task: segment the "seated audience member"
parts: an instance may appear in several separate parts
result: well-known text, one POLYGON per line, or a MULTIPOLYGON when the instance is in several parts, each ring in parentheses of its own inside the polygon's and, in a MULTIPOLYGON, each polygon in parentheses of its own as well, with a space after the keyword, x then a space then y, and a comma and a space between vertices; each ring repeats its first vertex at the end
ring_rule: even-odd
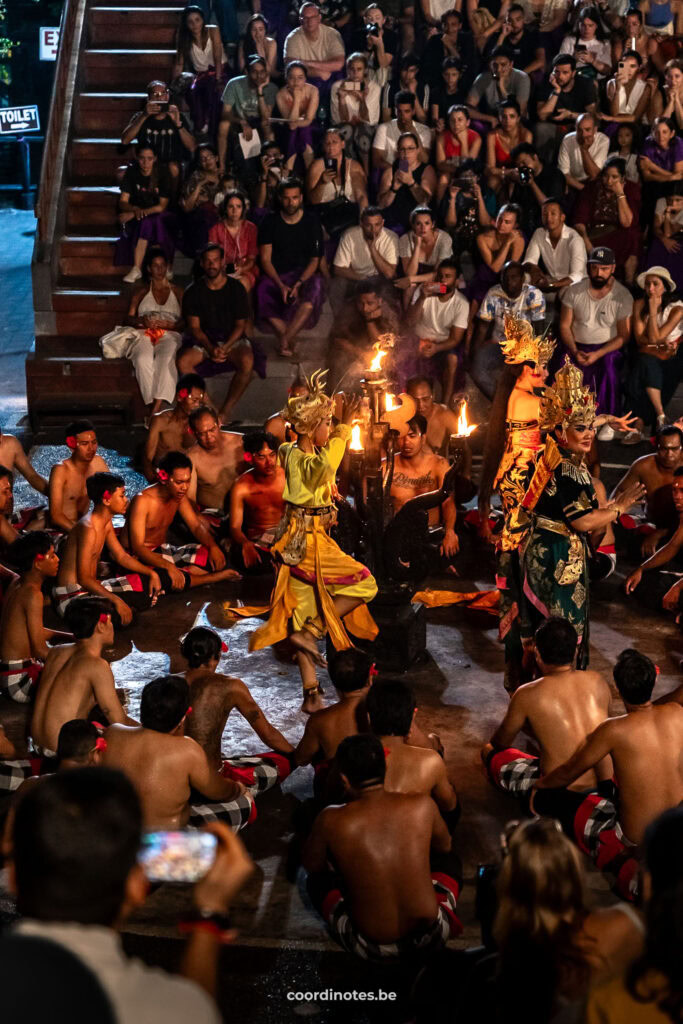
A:
POLYGON ((633 311, 634 336, 639 350, 636 365, 629 376, 627 389, 634 413, 638 418, 632 435, 623 440, 633 442, 641 440, 645 428, 654 425, 659 428, 667 423, 666 409, 674 395, 683 371, 683 350, 680 345, 683 332, 683 302, 677 296, 675 282, 665 267, 652 266, 637 277, 637 284, 646 294, 636 300, 633 311))
POLYGON ((576 230, 566 225, 566 214, 561 200, 551 196, 542 202, 542 227, 538 227, 531 237, 524 256, 524 269, 534 286, 542 290, 547 303, 552 307, 558 295, 562 296, 566 288, 581 281, 587 276, 586 249, 583 240, 576 230))
POLYGON ((112 619, 114 607, 110 600, 92 597, 80 597, 70 603, 64 615, 76 643, 60 646, 52 650, 47 657, 37 693, 30 725, 30 733, 34 749, 43 756, 54 758, 61 727, 74 718, 87 719, 96 708, 97 718, 104 717, 104 723, 136 724, 125 712, 120 702, 111 668, 101 653, 106 648, 111 648, 114 642, 114 629, 112 619))
POLYGON ((541 40, 535 21, 527 26, 525 10, 521 4, 513 3, 508 8, 502 20, 498 36, 494 33, 490 38, 485 52, 494 47, 504 47, 511 54, 514 66, 533 78, 534 82, 538 82, 546 64, 546 52, 541 40))
POLYGON ((238 50, 238 67, 243 73, 250 63, 250 57, 259 56, 265 60, 268 74, 271 78, 277 75, 278 57, 278 44, 276 39, 268 34, 271 27, 267 19, 260 13, 256 12, 250 16, 246 24, 244 35, 239 41, 238 50))
POLYGON ((251 215, 255 223, 259 223, 276 205, 276 191, 283 174, 284 155, 277 141, 263 143, 258 159, 259 165, 259 177, 253 184, 250 194, 251 200, 251 215))
POLYGON ((48 481, 36 471, 25 454, 22 446, 18 439, 12 435, 5 433, 0 427, 0 465, 11 475, 17 472, 26 479, 30 486, 40 493, 46 495, 48 494, 48 481))
POLYGON ((227 191, 221 203, 219 222, 212 227, 209 233, 209 242, 219 245, 222 251, 225 271, 228 276, 239 282, 248 293, 252 290, 260 273, 257 265, 258 251, 257 238, 258 232, 255 224, 246 219, 247 201, 244 193, 235 188, 227 191))
POLYGON ((411 96, 414 107, 414 117, 417 123, 425 125, 428 120, 430 91, 430 87, 423 79, 420 72, 420 62, 418 56, 412 52, 406 52, 399 58, 398 71, 398 77, 392 82, 388 82, 382 92, 382 122, 388 122, 391 118, 391 111, 397 109, 398 93, 406 93, 411 96))
POLYGON ((679 954, 681 940, 681 866, 683 854, 683 812, 679 806, 662 814, 647 829, 644 842, 644 859, 645 929, 644 950, 627 971, 623 971, 589 993, 585 1013, 586 1024, 619 1024, 626 1021, 647 1021, 653 1024, 669 1024, 679 1015, 682 998, 679 954))
POLYGON ((398 263, 398 236, 384 226, 383 210, 375 206, 366 206, 361 212, 359 226, 347 228, 342 234, 335 253, 332 270, 333 276, 329 286, 329 299, 334 312, 340 314, 355 286, 355 282, 364 281, 376 283, 378 287, 394 278, 398 263))
POLYGON ((270 548, 274 541, 277 528, 285 512, 284 492, 285 476, 284 470, 277 462, 278 441, 271 433, 258 431, 244 436, 244 461, 251 465, 236 481, 230 494, 230 535, 232 542, 231 559, 233 564, 244 570, 270 570, 272 566, 270 548))
POLYGON ((661 88, 654 93, 653 100, 653 108, 655 113, 670 119, 678 129, 683 128, 683 60, 675 58, 667 61, 664 70, 664 82, 661 88))
POLYGON ((451 166, 457 165, 457 157, 466 158, 470 156, 476 159, 481 145, 481 137, 471 128, 469 111, 465 103, 466 92, 460 80, 462 68, 460 61, 454 56, 443 60, 441 87, 435 90, 431 96, 431 116, 437 135, 437 147, 441 143, 442 149, 448 149, 451 166), (461 108, 459 117, 451 128, 450 115, 454 107, 461 108))
POLYGON ((601 116, 601 121, 613 129, 621 123, 641 124, 643 115, 650 105, 652 97, 652 84, 640 77, 640 70, 643 62, 640 54, 636 51, 629 49, 624 51, 620 58, 614 76, 607 81, 605 111, 601 116))
POLYGON ((468 158, 459 168, 457 174, 452 174, 449 180, 441 175, 437 192, 439 215, 443 220, 444 227, 448 230, 452 237, 454 253, 460 259, 466 251, 475 259, 478 252, 476 240, 480 232, 493 226, 494 222, 488 211, 480 184, 477 178, 475 162, 468 158))
POLYGON ((181 308, 183 289, 170 283, 167 278, 169 263, 163 249, 156 247, 147 249, 143 263, 144 286, 133 292, 128 310, 127 320, 136 330, 136 339, 126 355, 133 362, 143 401, 151 416, 161 411, 164 402, 173 405, 177 381, 176 354, 181 342, 180 328, 182 324, 181 308))
POLYGON ((300 61, 305 67, 309 80, 319 91, 324 102, 328 104, 331 86, 341 75, 344 64, 345 52, 343 40, 336 29, 322 23, 321 9, 316 4, 310 2, 302 4, 299 10, 299 27, 290 32, 285 41, 283 51, 283 61, 286 67, 291 61, 300 61))
POLYGON ((195 627, 183 638, 180 648, 182 656, 188 666, 184 676, 190 688, 192 714, 186 719, 184 735, 192 738, 202 747, 213 770, 237 781, 245 781, 244 773, 252 772, 249 786, 260 778, 270 780, 262 789, 270 788, 273 768, 276 767, 281 782, 290 771, 289 757, 294 748, 276 728, 272 726, 242 680, 217 671, 222 654, 227 652, 227 646, 213 630, 203 627, 195 627), (221 744, 227 721, 233 710, 237 710, 267 748, 268 753, 254 757, 223 758, 221 744))
POLYGON ((149 482, 156 480, 156 466, 162 457, 170 451, 186 449, 192 446, 195 440, 190 427, 189 415, 205 402, 205 380, 196 373, 188 373, 182 375, 175 383, 175 405, 170 409, 157 413, 151 417, 142 457, 143 472, 149 482))
POLYGON ((519 105, 514 99, 504 99, 497 105, 498 122, 489 133, 486 140, 486 173, 490 188, 500 195, 505 183, 507 170, 512 170, 513 159, 512 154, 519 145, 531 145, 532 133, 525 127, 521 120, 519 105))
POLYGON ((614 34, 612 46, 613 50, 613 63, 619 61, 624 53, 629 49, 638 53, 644 64, 649 58, 650 52, 657 48, 657 44, 653 42, 643 28, 643 18, 642 11, 635 7, 629 7, 623 20, 622 32, 614 34))
POLYGON ((43 586, 57 575, 59 560, 55 552, 53 538, 45 531, 34 531, 19 538, 8 548, 7 559, 20 575, 11 582, 4 594, 0 622, 0 692, 15 701, 25 703, 31 699, 50 648, 47 642, 51 637, 65 638, 64 632, 48 629, 43 626, 43 586))
POLYGON ((312 213, 303 210, 303 186, 297 178, 282 178, 277 187, 278 210, 267 215, 259 229, 259 250, 263 273, 257 287, 257 303, 259 319, 268 323, 276 334, 280 356, 295 355, 296 337, 302 329, 315 327, 320 317, 324 298, 323 282, 319 271, 322 254, 322 232, 318 218, 312 213))
POLYGON ((368 77, 382 87, 393 77, 395 62, 400 46, 393 17, 387 17, 382 9, 388 6, 384 2, 381 7, 373 3, 359 11, 359 4, 355 5, 358 13, 357 22, 361 23, 351 37, 350 52, 360 52, 365 58, 368 70, 368 77))
POLYGON ((455 412, 443 403, 437 403, 434 399, 434 383, 432 378, 424 376, 416 376, 409 379, 406 384, 406 390, 415 402, 417 412, 425 418, 427 425, 426 442, 434 453, 443 456, 447 455, 448 443, 451 434, 457 433, 457 425, 458 417, 455 412))
POLYGON ((202 143, 195 151, 192 169, 184 183, 179 203, 181 214, 182 249, 191 259, 206 246, 209 239, 209 231, 217 222, 219 215, 216 201, 222 189, 222 178, 218 161, 218 151, 210 143, 202 143))
POLYGON ((373 280, 359 282, 354 289, 353 303, 345 316, 336 321, 330 334, 327 360, 330 371, 330 387, 336 387, 344 378, 344 387, 351 391, 360 389, 359 382, 366 372, 371 351, 384 335, 399 333, 399 321, 395 310, 383 296, 383 288, 373 280))
POLYGON ((642 924, 636 910, 623 904, 590 910, 587 902, 585 873, 577 850, 551 819, 536 819, 508 823, 501 838, 504 854, 496 886, 497 899, 491 937, 496 952, 478 961, 465 977, 457 999, 448 1001, 460 1022, 471 1024, 478 1020, 495 1020, 511 1013, 511 1007, 524 1007, 527 1019, 539 1021, 583 1020, 582 1010, 590 985, 623 972, 643 948, 642 924))
POLYGON ((591 79, 603 78, 611 71, 612 63, 610 44, 605 40, 599 8, 586 6, 579 11, 578 18, 577 32, 566 35, 560 47, 560 52, 572 54, 576 58, 578 72, 591 79))
POLYGON ((372 164, 374 168, 383 172, 393 167, 397 157, 399 138, 406 133, 411 133, 416 139, 419 147, 418 162, 422 164, 428 163, 432 137, 431 129, 415 120, 415 95, 409 91, 401 90, 394 97, 395 117, 380 124, 376 130, 372 145, 372 164))
POLYGON ((317 214, 330 238, 337 239, 346 225, 357 222, 359 212, 368 204, 366 175, 360 163, 348 157, 345 151, 346 143, 339 128, 333 126, 325 132, 322 144, 322 156, 314 160, 308 168, 306 178, 306 190, 309 203, 317 214))
POLYGON ((633 284, 641 246, 641 237, 639 224, 640 202, 640 186, 625 180, 625 164, 620 158, 612 156, 606 161, 598 177, 588 182, 580 194, 573 211, 573 220, 576 229, 583 239, 588 253, 596 245, 607 246, 613 249, 619 267, 627 284, 633 284))
POLYGON ((575 128, 579 116, 586 112, 595 114, 597 97, 594 83, 581 75, 577 75, 576 60, 572 55, 559 53, 552 59, 552 68, 546 84, 541 87, 537 107, 538 122, 535 128, 536 141, 545 159, 551 159, 555 153, 557 144, 564 141, 565 133, 575 128))
POLYGON ((679 255, 683 246, 683 187, 680 181, 674 181, 666 187, 666 195, 656 201, 654 212, 651 240, 644 266, 660 266, 667 270, 673 279, 678 290, 683 290, 683 260, 679 255))
POLYGON ((265 358, 245 336, 245 330, 250 314, 246 290, 240 282, 227 274, 223 262, 223 251, 221 245, 210 241, 199 258, 203 275, 188 287, 183 298, 183 314, 191 340, 183 345, 178 355, 178 370, 182 374, 195 372, 206 378, 234 371, 226 397, 220 410, 221 423, 229 422, 232 410, 248 387, 255 366, 260 376, 265 376, 265 358))
POLYGON ((408 312, 408 318, 417 341, 417 351, 408 355, 411 363, 410 373, 404 373, 406 377, 414 375, 416 364, 426 364, 424 372, 441 379, 443 404, 448 406, 455 392, 464 385, 464 348, 463 341, 468 328, 469 302, 456 288, 459 272, 457 263, 452 259, 445 259, 438 265, 435 283, 422 283, 415 302, 408 312))
MULTIPOLYGON (((279 446, 285 441, 296 441, 296 434, 292 429, 291 425, 287 420, 281 409, 267 418, 264 425, 264 430, 274 436, 279 446)), ((309 389, 306 380, 297 377, 288 390, 287 394, 288 398, 309 394, 309 389)))
POLYGON ((368 60, 365 54, 355 51, 346 60, 346 78, 333 84, 331 92, 330 118, 332 125, 339 127, 341 136, 347 140, 349 154, 359 161, 366 175, 369 171, 369 160, 373 137, 380 118, 381 86, 368 72, 368 60))
MULTIPOLYGON (((453 7, 442 14, 440 24, 442 30, 429 36, 421 56, 421 73, 430 86, 432 107, 443 85, 446 61, 456 61, 463 72, 463 87, 468 88, 473 80, 479 64, 479 60, 472 34, 462 28, 463 21, 462 12, 453 7)), ((462 102, 462 100, 453 100, 450 102, 462 102)))
POLYGON ((617 786, 615 804, 593 793, 581 800, 581 794, 576 794, 576 807, 567 802, 567 813, 562 815, 566 828, 572 828, 578 846, 604 870, 616 873, 618 890, 623 897, 633 899, 636 893, 638 869, 637 850, 643 840, 646 828, 664 811, 679 804, 683 799, 683 771, 680 754, 683 737, 683 707, 675 702, 654 706, 651 699, 656 679, 656 668, 650 659, 630 648, 620 654, 613 672, 615 682, 626 709, 626 715, 608 719, 596 728, 573 756, 537 781, 536 788, 541 792, 569 786, 609 755, 612 759, 617 786))
POLYGON ((567 185, 573 191, 569 194, 575 196, 577 192, 581 193, 588 183, 598 178, 607 158, 609 147, 609 138, 597 129, 596 115, 592 113, 579 114, 576 123, 576 130, 565 135, 560 146, 558 158, 558 168, 565 177, 567 185))
POLYGON ((195 501, 202 512, 215 512, 220 520, 227 510, 228 498, 237 476, 244 454, 242 434, 221 430, 218 417, 214 410, 207 406, 202 406, 190 415, 190 429, 197 442, 186 452, 193 465, 193 479, 188 495, 191 501, 195 501))
POLYGON ((153 830, 182 829, 189 825, 198 826, 210 821, 223 821, 236 832, 246 825, 252 816, 253 795, 242 783, 225 778, 212 766, 202 746, 183 732, 190 706, 190 688, 185 679, 177 675, 159 676, 147 683, 142 691, 140 707, 140 725, 113 724, 104 732, 107 745, 102 765, 122 771, 134 785, 140 799, 145 829, 153 830))
POLYGON ((531 80, 525 72, 514 67, 512 54, 506 46, 497 46, 491 53, 488 59, 488 70, 480 73, 474 81, 467 98, 471 116, 478 121, 490 126, 495 126, 498 122, 498 106, 501 101, 513 98, 518 103, 521 115, 526 115, 530 92, 531 80))
POLYGON ((138 147, 144 146, 152 149, 158 162, 159 167, 167 170, 171 178, 172 190, 175 195, 180 181, 182 165, 195 150, 196 142, 189 128, 187 120, 175 104, 169 103, 170 95, 167 85, 160 81, 151 81, 146 88, 148 98, 144 107, 132 117, 122 134, 121 141, 123 146, 129 146, 136 138, 138 147))
MULTIPOLYGON (((491 780, 496 786, 521 798, 528 797, 537 779, 563 763, 577 751, 595 729, 608 718, 611 697, 609 685, 600 673, 590 670, 578 670, 574 667, 578 639, 574 625, 558 617, 550 617, 536 631, 534 638, 534 654, 540 677, 517 688, 512 695, 503 720, 482 750, 482 756, 491 780), (529 736, 540 751, 533 755, 512 745, 522 731, 529 736)), ((597 790, 599 782, 612 777, 612 765, 608 757, 571 783, 569 788, 580 793, 597 790)), ((535 810, 552 815, 552 806, 539 800, 535 810)))
POLYGON ((277 87, 270 79, 266 59, 262 56, 253 54, 248 61, 244 74, 230 79, 222 95, 222 113, 217 135, 219 168, 224 171, 232 161, 244 165, 244 158, 240 144, 240 136, 248 143, 252 141, 253 131, 260 132, 262 139, 272 137, 269 120, 274 110, 277 94, 277 87), (232 131, 234 138, 232 153, 233 160, 228 159, 229 136, 232 131))
POLYGON ((177 50, 171 78, 175 81, 180 75, 184 75, 189 86, 184 93, 196 135, 215 138, 220 114, 220 104, 219 91, 227 76, 226 58, 218 26, 214 24, 207 24, 204 12, 196 5, 188 5, 181 13, 177 36, 177 50))
POLYGON ((455 790, 448 777, 444 761, 428 738, 421 736, 414 723, 417 710, 414 696, 409 686, 402 681, 374 683, 367 696, 366 707, 371 731, 379 738, 383 746, 386 760, 385 791, 392 793, 422 793, 430 795, 437 805, 451 834, 460 818, 460 808, 455 790))
POLYGON ((476 160, 481 150, 481 136, 470 127, 470 118, 468 108, 464 105, 454 104, 448 108, 444 121, 444 129, 436 135, 435 163, 439 174, 438 185, 440 194, 452 177, 458 178, 458 170, 461 163, 469 159, 476 160))
POLYGON ((479 233, 476 238, 476 249, 480 262, 474 277, 469 284, 467 290, 469 298, 481 302, 491 285, 495 285, 501 276, 501 272, 507 263, 520 261, 526 244, 520 228, 521 208, 512 204, 504 204, 498 211, 494 225, 479 233))
POLYGON ((515 314, 529 320, 540 334, 546 312, 545 300, 541 289, 524 282, 524 269, 519 261, 508 261, 503 267, 501 274, 501 283, 490 288, 484 297, 478 311, 478 322, 474 332, 470 375, 486 397, 492 401, 497 381, 504 364, 504 360, 499 343, 505 337, 504 318, 506 314, 515 314))
POLYGON ((622 516, 618 524, 628 530, 635 529, 638 554, 649 557, 664 540, 669 538, 678 525, 679 518, 673 500, 673 485, 675 472, 683 462, 683 432, 678 426, 668 425, 658 429, 656 437, 656 452, 636 459, 614 490, 612 498, 618 502, 619 496, 635 482, 641 482, 646 488, 646 499, 645 518, 639 518, 632 515, 622 516), (641 524, 648 527, 647 531, 641 528, 641 524))
POLYGON ((157 482, 146 488, 134 497, 127 511, 126 523, 121 537, 124 547, 144 564, 166 572, 173 590, 186 590, 208 583, 238 577, 234 570, 225 568, 225 555, 215 541, 209 528, 195 511, 188 497, 192 473, 192 462, 188 456, 180 452, 169 452, 162 458, 156 471, 157 482), (176 546, 167 542, 168 531, 177 515, 195 539, 194 543, 176 546))
MULTIPOLYGON (((128 505, 123 477, 107 472, 100 472, 89 478, 86 485, 89 499, 93 501, 93 509, 80 519, 69 535, 63 548, 53 594, 54 603, 60 615, 64 615, 67 607, 77 597, 91 595, 109 600, 114 608, 114 620, 117 627, 129 625, 133 619, 132 609, 142 609, 154 604, 162 588, 162 581, 157 573, 124 550, 119 541, 112 522, 113 515, 124 515, 128 505), (105 547, 114 564, 99 562, 105 547), (147 579, 146 589, 141 576, 147 579)), ((166 576, 163 585, 168 586, 169 582, 166 576)))
MULTIPOLYGON (((582 369, 584 384, 596 392, 598 412, 616 415, 620 412, 622 390, 619 374, 621 359, 620 351, 630 336, 633 301, 627 289, 614 278, 616 256, 612 249, 601 246, 590 250, 587 263, 588 278, 568 287, 563 294, 560 321, 560 336, 574 361, 582 369)), ((608 423, 599 430, 598 440, 611 440, 614 436, 613 428, 608 423)))
POLYGON ((397 146, 397 159, 383 171, 378 188, 378 204, 383 211, 385 222, 393 229, 402 234, 408 230, 411 215, 416 206, 427 206, 434 195, 436 188, 436 175, 433 167, 426 161, 422 162, 419 139, 412 131, 400 134, 397 146))
POLYGON ((522 211, 521 228, 528 237, 542 224, 543 203, 549 198, 563 199, 565 192, 565 178, 552 161, 542 162, 533 144, 521 143, 511 153, 513 167, 504 169, 503 179, 505 187, 503 195, 507 194, 508 201, 519 206, 522 211))
POLYGON ((58 773, 34 786, 17 807, 10 852, 12 886, 21 919, 16 926, 17 935, 45 939, 71 952, 98 981, 109 999, 118 1024, 133 1024, 140 1019, 178 1024, 191 1020, 196 1024, 218 1024, 219 1015, 214 1002, 218 973, 218 960, 226 935, 229 906, 255 867, 237 837, 220 825, 209 826, 218 841, 216 859, 206 875, 193 888, 193 902, 197 909, 196 928, 191 928, 182 967, 183 977, 173 977, 157 967, 151 968, 124 955, 118 933, 131 912, 144 904, 149 888, 139 861, 143 823, 140 802, 132 786, 120 773, 91 766, 58 773))
POLYGON ((88 419, 73 420, 67 427, 65 441, 72 454, 52 466, 49 479, 49 513, 51 526, 64 533, 68 533, 89 508, 89 500, 86 489, 86 480, 95 473, 108 471, 107 463, 97 453, 98 444, 94 426, 88 419))
POLYGON ((138 143, 135 149, 135 160, 126 171, 120 185, 121 190, 118 219, 122 232, 115 246, 114 265, 133 265, 123 279, 127 283, 136 283, 143 275, 143 265, 148 246, 152 243, 163 250, 171 266, 175 249, 175 215, 167 212, 172 190, 170 178, 166 170, 157 168, 157 158, 151 144, 138 143))
POLYGON ((346 737, 370 732, 366 709, 366 699, 373 683, 374 666, 366 653, 356 648, 335 652, 328 665, 329 675, 338 697, 337 703, 324 708, 307 718, 304 733, 295 750, 294 761, 297 766, 315 764, 316 780, 328 770, 340 744, 346 737))
POLYGON ((650 219, 657 199, 667 195, 672 183, 680 180, 683 175, 683 138, 677 136, 674 122, 665 117, 656 117, 653 123, 651 133, 645 140, 640 153, 640 170, 645 188, 644 195, 644 217, 646 224, 650 219))
POLYGON ((434 216, 428 205, 418 205, 411 211, 409 216, 410 230, 400 238, 398 249, 402 274, 395 282, 395 286, 403 290, 403 305, 406 310, 415 296, 416 286, 434 282, 437 268, 442 262, 452 256, 452 241, 448 232, 437 228, 434 216))
POLYGON ((284 122, 278 135, 282 149, 286 157, 286 168, 288 175, 299 169, 296 164, 302 162, 307 169, 313 160, 314 137, 313 124, 319 109, 320 97, 318 87, 309 83, 305 64, 297 60, 286 63, 285 74, 285 85, 277 92, 277 113, 284 122))
POLYGON ((347 950, 367 960, 379 962, 432 953, 463 928, 454 912, 460 888, 458 865, 448 830, 433 800, 425 794, 388 793, 384 787, 386 764, 380 741, 375 736, 361 735, 344 738, 337 749, 336 762, 349 801, 341 806, 325 808, 317 818, 305 848, 303 862, 308 874, 308 890, 316 910, 323 916, 335 940, 347 950), (335 863, 335 872, 329 871, 329 862, 335 863))
POLYGON ((682 608, 681 595, 683 588, 681 573, 677 571, 680 567, 679 554, 683 545, 683 467, 679 466, 672 473, 671 494, 677 522, 673 533, 667 541, 626 578, 625 591, 630 594, 636 591, 636 597, 644 605, 655 610, 663 610, 678 613, 682 608))
MULTIPOLYGON (((395 457, 394 470, 390 493, 393 511, 395 516, 412 497, 440 489, 449 468, 447 460, 433 453, 426 443, 427 424, 425 418, 418 413, 408 423, 406 433, 399 439, 399 451, 395 457)), ((440 554, 449 560, 459 551, 459 542, 455 531, 456 509, 453 497, 449 495, 441 506, 430 510, 428 514, 430 524, 435 527, 441 522, 444 531, 440 547, 440 554)))

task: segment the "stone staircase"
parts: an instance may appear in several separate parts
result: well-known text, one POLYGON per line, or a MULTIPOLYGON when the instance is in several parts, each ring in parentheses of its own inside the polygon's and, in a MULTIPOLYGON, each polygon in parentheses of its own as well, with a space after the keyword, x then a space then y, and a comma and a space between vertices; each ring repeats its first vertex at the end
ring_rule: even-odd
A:
MULTIPOLYGON (((27 363, 27 389, 31 426, 37 432, 66 421, 76 412, 89 415, 103 425, 132 427, 141 422, 144 411, 131 364, 124 360, 102 360, 97 339, 123 320, 128 306, 131 288, 121 280, 128 268, 113 266, 114 245, 118 232, 116 212, 119 191, 115 185, 117 170, 129 157, 119 144, 123 127, 144 101, 146 84, 155 77, 168 81, 174 56, 174 39, 181 3, 127 0, 126 6, 111 7, 88 3, 77 67, 76 85, 60 206, 59 227, 55 234, 49 284, 41 296, 33 280, 36 311, 36 346, 27 363)), ((296 371, 294 363, 276 357, 271 336, 259 336, 269 353, 267 381, 254 379, 234 413, 245 425, 260 423, 280 406, 296 371)), ((328 306, 315 331, 302 333, 300 348, 305 370, 320 366, 332 317, 328 306)), ((191 262, 178 254, 174 266, 177 283, 189 284, 191 262)), ((211 381, 211 396, 219 400, 229 384, 228 376, 211 381)))

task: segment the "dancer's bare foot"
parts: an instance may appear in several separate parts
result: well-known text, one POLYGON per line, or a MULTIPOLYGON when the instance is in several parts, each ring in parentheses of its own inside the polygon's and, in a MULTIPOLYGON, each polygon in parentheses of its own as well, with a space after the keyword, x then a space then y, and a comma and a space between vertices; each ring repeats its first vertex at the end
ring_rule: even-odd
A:
POLYGON ((312 714, 325 708, 325 704, 322 698, 320 687, 304 690, 304 699, 301 707, 301 711, 306 714, 312 714))
POLYGON ((314 637, 308 630, 302 629, 291 634, 289 638, 292 645, 297 651, 301 651, 308 655, 313 661, 317 665, 321 667, 327 667, 326 659, 319 653, 314 637))

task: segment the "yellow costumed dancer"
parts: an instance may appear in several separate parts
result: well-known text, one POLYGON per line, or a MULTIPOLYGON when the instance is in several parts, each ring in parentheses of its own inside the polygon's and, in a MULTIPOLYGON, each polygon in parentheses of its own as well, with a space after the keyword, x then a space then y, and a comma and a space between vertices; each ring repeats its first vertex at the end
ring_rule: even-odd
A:
POLYGON ((336 523, 336 508, 333 502, 336 474, 351 436, 350 420, 354 417, 356 405, 346 407, 343 423, 331 428, 333 401, 324 391, 325 371, 318 371, 308 380, 309 394, 291 396, 281 416, 294 427, 298 441, 281 444, 277 457, 285 472, 286 480, 284 494, 286 508, 271 549, 280 563, 269 608, 228 607, 230 613, 245 616, 269 613, 268 621, 251 635, 249 649, 253 651, 272 645, 288 637, 296 650, 303 683, 304 699, 302 710, 309 713, 322 708, 321 691, 316 675, 316 665, 325 664, 316 644, 328 631, 335 649, 340 650, 353 646, 346 630, 362 639, 373 640, 379 631, 366 606, 377 594, 377 584, 367 568, 343 552, 327 532, 336 523))

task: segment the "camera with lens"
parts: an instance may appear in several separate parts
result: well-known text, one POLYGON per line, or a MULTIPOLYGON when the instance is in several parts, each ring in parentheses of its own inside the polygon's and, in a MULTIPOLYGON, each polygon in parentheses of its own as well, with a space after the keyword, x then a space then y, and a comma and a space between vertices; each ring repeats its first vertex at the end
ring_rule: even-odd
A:
POLYGON ((380 27, 375 23, 369 23, 365 25, 365 30, 366 34, 375 36, 379 37, 380 31, 380 27))
POLYGON ((519 180, 520 184, 524 185, 528 185, 530 183, 532 176, 532 172, 530 167, 523 165, 518 167, 518 172, 519 180))

